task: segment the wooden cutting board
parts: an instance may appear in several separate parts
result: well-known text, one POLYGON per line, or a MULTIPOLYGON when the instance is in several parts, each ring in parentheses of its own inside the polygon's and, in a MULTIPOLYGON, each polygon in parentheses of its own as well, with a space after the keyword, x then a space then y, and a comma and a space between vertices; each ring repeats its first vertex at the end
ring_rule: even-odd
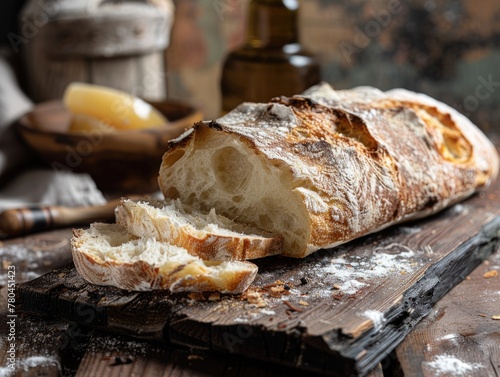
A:
POLYGON ((26 313, 60 318, 75 322, 79 326, 88 326, 141 338, 212 351, 235 354, 336 376, 363 376, 397 346, 418 322, 446 292, 463 279, 483 260, 491 254, 498 242, 500 229, 500 181, 489 189, 431 218, 391 228, 331 250, 320 251, 302 260, 275 257, 258 261, 259 273, 253 285, 246 294, 239 296, 211 294, 197 295, 151 292, 141 293, 91 285, 79 277, 72 264, 17 287, 21 309, 26 313))

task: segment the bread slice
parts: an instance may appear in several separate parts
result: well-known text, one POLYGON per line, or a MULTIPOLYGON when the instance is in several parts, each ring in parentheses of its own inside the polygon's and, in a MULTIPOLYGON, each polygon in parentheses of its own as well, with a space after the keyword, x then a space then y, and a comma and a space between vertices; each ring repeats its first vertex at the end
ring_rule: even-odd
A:
POLYGON ((188 253, 185 249, 164 242, 160 242, 152 238, 138 238, 130 234, 120 225, 115 224, 93 223, 89 230, 75 229, 71 243, 73 259, 77 270, 82 277, 93 284, 114 286, 123 289, 137 291, 145 291, 161 289, 167 289, 173 292, 191 292, 218 291, 224 293, 240 293, 246 290, 256 276, 257 266, 250 262, 234 261, 205 261, 188 253))
POLYGON ((167 202, 161 201, 136 201, 124 199, 116 209, 115 213, 117 223, 126 228, 128 232, 138 237, 152 237, 160 241, 165 241, 184 248, 192 254, 206 260, 243 260, 254 259, 279 254, 283 247, 283 237, 250 226, 235 222, 223 216, 217 214, 213 208, 207 214, 195 211, 191 208, 184 206, 177 200, 167 202))

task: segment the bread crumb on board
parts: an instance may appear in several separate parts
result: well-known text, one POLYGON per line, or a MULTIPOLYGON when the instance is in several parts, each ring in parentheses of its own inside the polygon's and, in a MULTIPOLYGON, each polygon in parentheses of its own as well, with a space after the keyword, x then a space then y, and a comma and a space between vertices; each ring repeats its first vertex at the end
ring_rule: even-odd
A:
POLYGON ((247 301, 251 304, 253 304, 260 308, 266 307, 267 305, 265 301, 259 292, 251 292, 247 294, 247 301))
POLYGON ((342 291, 337 291, 336 293, 332 294, 332 298, 334 298, 336 300, 341 300, 344 295, 342 291))
POLYGON ((260 289, 255 287, 251 287, 247 289, 247 291, 242 294, 241 298, 246 301, 250 304, 254 305, 259 308, 262 308, 267 306, 267 304, 262 296, 260 289))
POLYGON ((499 274, 497 270, 490 270, 483 274, 483 277, 486 278, 493 278, 498 276, 499 274))
POLYGON ((293 285, 279 280, 278 280, 261 288, 253 286, 249 287, 246 292, 241 295, 241 299, 246 301, 250 304, 254 305, 259 308, 267 307, 267 304, 265 298, 281 298, 290 295, 293 285))
POLYGON ((276 280, 274 283, 264 286, 263 289, 270 297, 278 298, 283 296, 284 295, 289 295, 291 290, 292 284, 288 283, 286 283, 280 280, 276 280))
POLYGON ((500 320, 500 314, 498 315, 493 315, 492 318, 494 320, 500 320))

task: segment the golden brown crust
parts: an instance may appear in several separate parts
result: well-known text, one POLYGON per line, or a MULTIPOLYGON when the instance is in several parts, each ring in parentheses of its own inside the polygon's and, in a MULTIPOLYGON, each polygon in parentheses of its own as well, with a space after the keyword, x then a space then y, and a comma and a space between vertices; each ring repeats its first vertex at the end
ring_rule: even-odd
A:
POLYGON ((185 248, 189 253, 205 260, 250 260, 278 254, 283 250, 283 236, 269 234, 262 236, 241 234, 227 235, 215 232, 196 232, 192 226, 180 225, 174 220, 167 216, 158 217, 154 212, 154 208, 143 205, 138 205, 134 202, 123 198, 121 204, 115 209, 116 222, 127 229, 130 233, 138 237, 153 237, 160 241, 168 242, 174 245, 185 248))
MULTIPOLYGON (((292 174, 294 191, 300 188, 320 198, 321 210, 310 204, 307 195, 302 196, 308 210, 310 234, 306 247, 299 250, 285 250, 284 255, 303 257, 320 248, 332 247, 399 222, 429 215, 471 195, 479 188, 487 185, 497 176, 499 164, 498 154, 492 144, 468 119, 449 107, 426 96, 403 90, 397 90, 385 93, 372 88, 359 88, 347 91, 335 91, 327 85, 320 85, 301 95, 290 98, 276 98, 269 104, 244 104, 217 121, 198 123, 191 134, 171 144, 165 156, 160 173, 160 187, 168 187, 169 183, 162 180, 169 168, 168 158, 180 148, 193 143, 194 138, 204 138, 207 132, 220 132, 233 135, 244 142, 257 154, 265 156, 270 165, 279 166, 292 174)), ((163 193, 168 198, 172 191, 163 193)))
POLYGON ((241 293, 247 289, 257 274, 257 266, 248 262, 225 262, 232 263, 231 267, 214 274, 209 271, 211 265, 215 265, 220 262, 211 262, 204 268, 192 262, 181 264, 176 269, 168 270, 155 266, 142 260, 138 260, 131 263, 113 259, 103 259, 89 251, 88 244, 89 236, 84 229, 74 229, 71 245, 73 260, 78 273, 86 280, 97 285, 108 285, 132 291, 144 291, 168 289, 172 292, 193 292, 216 291, 227 293, 241 293))

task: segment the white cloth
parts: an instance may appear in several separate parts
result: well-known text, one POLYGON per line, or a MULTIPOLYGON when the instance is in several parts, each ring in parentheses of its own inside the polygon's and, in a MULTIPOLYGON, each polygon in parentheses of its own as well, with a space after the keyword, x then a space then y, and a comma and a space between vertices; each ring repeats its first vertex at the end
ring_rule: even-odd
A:
POLYGON ((69 172, 57 172, 46 169, 28 170, 17 177, 6 186, 0 193, 0 210, 37 205, 89 206, 90 205, 101 205, 106 203, 106 200, 101 192, 96 186, 92 178, 87 174, 77 174, 69 172))
POLYGON ((15 168, 27 162, 27 154, 10 125, 17 119, 32 108, 33 104, 22 92, 15 81, 15 75, 8 63, 0 56, 0 176, 7 171, 15 168))
POLYGON ((17 85, 13 71, 6 61, 0 55, 0 177, 7 173, 16 169, 22 172, 0 189, 0 211, 11 208, 39 205, 54 205, 75 206, 98 205, 106 203, 106 199, 88 174, 78 174, 70 172, 59 172, 48 168, 42 169, 22 171, 27 162, 30 155, 23 144, 19 141, 11 126, 14 121, 33 108, 33 104, 22 92, 17 85))

